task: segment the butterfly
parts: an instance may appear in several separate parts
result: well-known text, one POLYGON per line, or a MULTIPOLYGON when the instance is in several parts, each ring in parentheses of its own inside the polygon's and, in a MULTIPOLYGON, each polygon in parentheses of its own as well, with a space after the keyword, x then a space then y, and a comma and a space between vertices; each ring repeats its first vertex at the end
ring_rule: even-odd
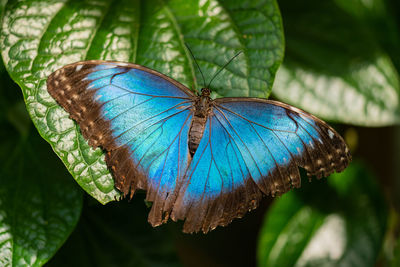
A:
POLYGON ((115 186, 126 197, 132 197, 137 189, 146 190, 146 200, 153 203, 148 218, 152 226, 158 226, 170 218, 175 221, 184 220, 183 231, 189 233, 201 231, 205 233, 219 226, 226 226, 234 219, 257 207, 263 195, 280 195, 292 188, 300 186, 299 167, 305 168, 308 176, 321 177, 344 170, 351 160, 350 152, 341 136, 325 122, 302 110, 280 102, 257 98, 234 97, 211 99, 209 88, 201 88, 201 94, 196 94, 177 81, 154 70, 136 64, 119 62, 94 60, 79 62, 65 66, 51 74, 47 80, 48 92, 70 115, 79 125, 82 133, 92 148, 101 147, 105 152, 105 160, 114 177, 115 186))

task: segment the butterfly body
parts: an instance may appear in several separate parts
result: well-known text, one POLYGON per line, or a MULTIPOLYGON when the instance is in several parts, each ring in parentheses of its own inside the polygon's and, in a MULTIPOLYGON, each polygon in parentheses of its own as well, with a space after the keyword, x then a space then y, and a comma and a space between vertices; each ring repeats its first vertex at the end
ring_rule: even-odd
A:
POLYGON ((125 195, 132 196, 137 189, 147 190, 146 199, 153 202, 148 221, 154 226, 162 224, 169 218, 175 220, 185 220, 184 232, 208 231, 220 225, 226 225, 236 218, 257 207, 262 195, 279 195, 300 184, 299 166, 304 168, 309 176, 322 177, 344 169, 352 158, 342 138, 326 123, 306 112, 280 102, 256 98, 228 98, 210 99, 210 89, 204 87, 200 95, 196 95, 180 83, 158 72, 136 64, 107 61, 84 61, 68 65, 51 74, 47 81, 48 91, 79 125, 82 133, 92 147, 102 147, 106 153, 105 160, 113 175, 116 187, 125 195))
POLYGON ((210 97, 210 90, 207 88, 202 88, 201 95, 196 97, 196 100, 194 105, 194 109, 193 113, 194 113, 189 133, 189 149, 191 156, 193 156, 200 142, 203 135, 207 119, 211 111, 211 103, 212 101, 210 97))

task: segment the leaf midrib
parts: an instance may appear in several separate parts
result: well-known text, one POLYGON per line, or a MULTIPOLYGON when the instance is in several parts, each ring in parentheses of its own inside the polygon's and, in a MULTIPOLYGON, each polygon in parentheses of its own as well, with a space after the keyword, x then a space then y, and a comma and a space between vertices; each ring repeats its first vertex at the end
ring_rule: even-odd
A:
POLYGON ((193 85, 196 91, 197 89, 198 91, 198 86, 195 71, 194 64, 192 59, 190 55, 185 46, 184 37, 182 33, 181 29, 177 21, 176 17, 166 3, 164 3, 164 9, 166 12, 167 17, 169 18, 172 24, 172 25, 176 32, 179 42, 181 49, 184 53, 187 59, 188 64, 191 72, 193 85))

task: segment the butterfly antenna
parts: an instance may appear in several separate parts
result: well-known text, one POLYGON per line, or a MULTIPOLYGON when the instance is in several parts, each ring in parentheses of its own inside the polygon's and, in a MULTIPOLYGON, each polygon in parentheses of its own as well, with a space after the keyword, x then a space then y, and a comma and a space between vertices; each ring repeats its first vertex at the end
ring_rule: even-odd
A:
POLYGON ((194 60, 195 63, 197 67, 201 74, 203 81, 203 85, 205 85, 205 81, 204 76, 197 62, 195 57, 194 56, 194 55, 189 46, 186 42, 185 44, 191 55, 194 60))
POLYGON ((222 70, 228 66, 234 59, 242 53, 242 51, 240 51, 226 63, 225 64, 213 77, 210 81, 207 87, 208 88, 209 88, 212 82, 222 70))

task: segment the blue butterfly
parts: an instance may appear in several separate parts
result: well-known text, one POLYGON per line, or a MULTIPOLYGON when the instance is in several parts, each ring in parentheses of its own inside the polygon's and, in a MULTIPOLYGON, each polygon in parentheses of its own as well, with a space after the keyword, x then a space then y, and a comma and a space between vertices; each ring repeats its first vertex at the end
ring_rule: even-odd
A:
POLYGON ((115 185, 125 196, 132 196, 137 189, 147 190, 146 200, 153 202, 148 221, 155 227, 169 220, 185 220, 183 232, 209 231, 220 225, 225 226, 235 218, 241 217, 248 211, 256 208, 263 194, 275 196, 286 192, 291 188, 300 186, 299 166, 304 168, 309 176, 322 177, 344 169, 352 158, 345 143, 335 130, 319 119, 299 109, 280 102, 256 98, 230 98, 210 99, 210 89, 203 88, 200 95, 195 94, 182 84, 154 70, 135 64, 97 60, 78 62, 64 67, 51 74, 47 81, 48 91, 79 125, 83 135, 92 147, 102 147, 106 152, 106 162, 113 174, 115 185))

